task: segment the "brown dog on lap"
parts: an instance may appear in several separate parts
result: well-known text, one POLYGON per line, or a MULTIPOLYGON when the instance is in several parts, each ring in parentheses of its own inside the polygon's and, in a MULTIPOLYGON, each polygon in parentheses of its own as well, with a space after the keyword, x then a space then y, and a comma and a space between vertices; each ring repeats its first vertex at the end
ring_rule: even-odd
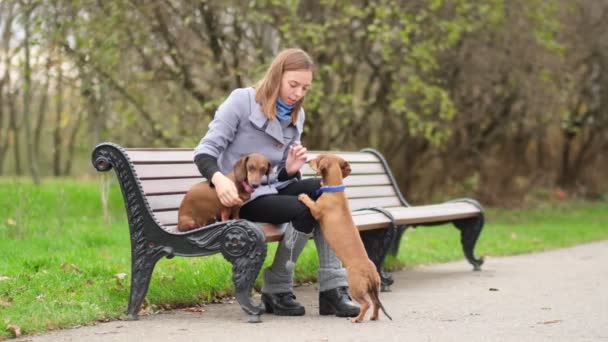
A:
POLYGON ((370 320, 378 320, 379 308, 390 319, 379 299, 380 277, 374 264, 369 258, 357 229, 352 218, 347 198, 344 192, 343 179, 349 175, 351 171, 350 164, 338 156, 331 154, 323 154, 310 161, 311 168, 322 176, 321 196, 315 202, 306 194, 299 195, 299 200, 309 207, 313 217, 319 221, 324 237, 335 252, 346 268, 350 293, 354 300, 360 304, 360 314, 351 321, 358 323, 362 321, 370 305, 371 300, 373 310, 370 320))
MULTIPOLYGON (((193 185, 184 197, 180 205, 178 215, 178 223, 177 227, 179 231, 184 232, 206 225, 211 224, 219 220, 225 221, 231 218, 238 219, 239 206, 230 207, 226 207, 222 205, 217 195, 215 188, 211 187, 209 181, 205 181, 193 185)), ((257 153, 253 153, 243 157, 236 162, 232 172, 226 176, 235 183, 239 196, 243 202, 248 200, 252 192, 261 184, 263 176, 267 176, 271 168, 270 162, 264 155, 257 153)))

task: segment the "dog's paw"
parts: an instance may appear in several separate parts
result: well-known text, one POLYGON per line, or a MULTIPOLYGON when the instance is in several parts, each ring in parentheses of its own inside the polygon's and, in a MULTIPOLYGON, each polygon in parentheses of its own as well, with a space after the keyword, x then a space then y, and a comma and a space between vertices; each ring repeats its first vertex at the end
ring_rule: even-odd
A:
POLYGON ((309 196, 306 194, 300 194, 299 196, 298 194, 298 199, 302 202, 306 203, 306 202, 311 200, 309 196))

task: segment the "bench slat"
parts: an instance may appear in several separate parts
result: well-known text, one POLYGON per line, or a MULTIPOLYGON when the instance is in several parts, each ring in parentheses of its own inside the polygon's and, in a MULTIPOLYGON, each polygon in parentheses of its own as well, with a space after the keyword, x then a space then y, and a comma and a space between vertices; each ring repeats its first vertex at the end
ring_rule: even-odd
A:
POLYGON ((155 179, 149 180, 141 180, 141 184, 144 192, 147 196, 151 195, 160 194, 183 194, 190 189, 193 185, 197 183, 206 180, 202 177, 198 178, 185 178, 171 179, 159 180, 155 179))
MULTIPOLYGON (((175 202, 161 202, 163 201, 156 202, 153 198, 154 196, 149 197, 149 202, 151 206, 155 205, 154 213, 162 225, 169 225, 176 224, 179 204, 175 205, 175 202)), ((396 207, 401 204, 399 200, 396 196, 391 197, 381 197, 371 198, 355 199, 349 200, 349 204, 352 211, 357 209, 377 206, 386 208, 391 207, 396 207)), ((172 197, 164 196, 162 198, 168 201, 176 198, 172 197)))
POLYGON ((328 154, 326 153, 334 154, 342 158, 346 161, 350 163, 354 163, 377 162, 378 158, 374 155, 370 153, 362 152, 349 152, 327 151, 309 151, 308 156, 308 160, 314 159, 320 154, 328 154))
POLYGON ((137 148, 133 149, 125 149, 132 163, 136 164, 139 163, 173 163, 177 162, 182 163, 193 163, 193 149, 182 149, 178 148, 174 149, 154 149, 137 148))
POLYGON ((147 179, 157 179, 180 178, 187 178, 202 177, 195 164, 190 161, 190 162, 183 164, 135 164, 134 168, 140 180, 147 179))
POLYGON ((283 231, 277 226, 271 224, 259 223, 259 224, 263 229, 266 237, 266 241, 269 242, 274 242, 279 241, 282 239, 283 235, 283 231))
MULTIPOLYGON (((180 148, 170 149, 157 149, 135 148, 131 148, 129 149, 125 149, 132 163, 137 164, 147 163, 151 164, 182 163, 193 163, 193 150, 180 148)), ((374 155, 370 153, 360 152, 338 152, 316 151, 310 151, 308 154, 310 159, 314 159, 318 154, 325 153, 332 153, 341 157, 350 163, 365 162, 377 162, 378 158, 374 155)))
POLYGON ((178 211, 176 210, 172 210, 174 211, 167 211, 155 212, 154 215, 161 225, 165 226, 170 225, 176 225, 177 223, 177 215, 178 211))
MULTIPOLYGON (((195 164, 190 161, 183 164, 135 164, 134 167, 138 176, 141 180, 148 179, 161 179, 184 178, 202 177, 195 164)), ((364 174, 371 174, 384 173, 384 169, 381 163, 377 162, 372 163, 365 163, 351 164, 352 171, 351 175, 364 174)), ((309 177, 316 176, 315 172, 311 169, 309 165, 305 164, 301 171, 304 178, 309 177)))
MULTIPOLYGON (((141 184, 144 192, 146 195, 157 194, 174 194, 185 193, 194 184, 203 180, 202 176, 201 178, 189 178, 167 179, 161 179, 141 180, 141 184)), ((366 186, 377 185, 391 185, 390 180, 386 174, 378 174, 376 175, 356 175, 347 177, 344 182, 346 186, 358 186, 362 185, 366 186)))
MULTIPOLYGON (((400 206, 397 210, 412 211, 415 209, 421 213, 428 213, 429 215, 434 214, 438 212, 464 212, 468 213, 470 212, 479 214, 481 212, 479 208, 470 203, 466 202, 454 201, 456 202, 446 202, 437 204, 421 205, 408 207, 400 206)), ((352 214, 354 215, 361 214, 365 214, 367 211, 359 211, 352 214)), ((391 209, 392 211, 396 209, 391 209)))
MULTIPOLYGON (((369 195, 363 198, 352 198, 348 200, 352 210, 364 207, 376 206, 387 207, 399 206, 401 204, 397 196, 393 194, 386 196, 369 197, 372 195, 369 195)), ((153 212, 159 211, 177 210, 179 207, 184 196, 183 194, 172 194, 174 195, 151 196, 146 197, 153 212)))
MULTIPOLYGON (((480 209, 468 203, 461 202, 459 203, 446 203, 431 205, 408 207, 385 207, 394 217, 397 224, 409 224, 439 222, 478 216, 480 213, 480 209)), ((373 229, 385 227, 390 223, 389 219, 382 214, 372 211, 360 211, 353 213, 353 219, 360 230, 373 229)), ((156 212, 155 215, 158 221, 163 225, 171 226, 176 224, 177 220, 177 210, 169 211, 156 212)))
MULTIPOLYGON (((385 172, 384 168, 382 164, 378 162, 372 163, 351 163, 351 176, 365 174, 384 174, 385 172)), ((305 178, 317 176, 316 172, 310 168, 309 164, 305 164, 302 168, 301 171, 303 178, 305 178)))
MULTIPOLYGON (((388 185, 383 186, 357 187, 348 187, 346 190, 346 194, 349 199, 361 198, 392 197, 396 197, 394 189, 388 185)), ((147 196, 148 201, 152 210, 154 211, 171 209, 172 208, 177 209, 181 203, 185 192, 180 194, 156 195, 147 196)), ((395 205, 401 205, 398 201, 395 205)))
POLYGON ((382 207, 384 208, 401 206, 402 204, 397 196, 393 196, 389 197, 377 197, 354 199, 349 199, 349 205, 351 210, 355 210, 363 208, 372 207, 382 207))
MULTIPOLYGON (((401 207, 386 208, 394 217, 397 224, 409 224, 448 221, 452 220, 478 216, 480 213, 480 209, 471 204, 462 202, 456 202, 454 203, 447 203, 409 207, 401 207)), ((378 212, 375 217, 369 216, 372 211, 353 212, 353 217, 356 221, 359 215, 366 218, 361 220, 375 220, 381 223, 389 223, 388 219, 384 220, 379 216, 385 216, 378 212)), ((361 222, 366 224, 370 222, 367 221, 361 222)))

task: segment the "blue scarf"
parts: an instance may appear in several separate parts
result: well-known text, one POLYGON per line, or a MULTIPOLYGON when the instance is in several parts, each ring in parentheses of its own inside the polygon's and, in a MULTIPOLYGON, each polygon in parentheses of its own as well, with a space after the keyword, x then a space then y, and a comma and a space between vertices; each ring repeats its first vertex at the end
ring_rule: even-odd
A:
POLYGON ((296 105, 290 105, 286 104, 279 96, 276 103, 276 113, 277 119, 281 122, 291 121, 291 114, 295 106, 296 105))

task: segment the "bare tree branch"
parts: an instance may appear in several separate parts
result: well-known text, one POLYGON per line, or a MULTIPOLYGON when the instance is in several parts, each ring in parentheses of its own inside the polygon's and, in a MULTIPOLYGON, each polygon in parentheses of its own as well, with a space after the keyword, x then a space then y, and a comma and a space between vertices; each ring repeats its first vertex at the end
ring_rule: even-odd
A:
POLYGON ((160 138, 160 140, 168 146, 173 146, 173 139, 167 136, 163 130, 159 128, 161 125, 153 119, 152 114, 145 109, 143 105, 132 96, 124 87, 119 84, 119 82, 101 68, 93 63, 89 63, 84 56, 71 48, 67 43, 63 43, 62 46, 69 54, 73 56, 81 63, 90 67, 100 76, 115 90, 129 102, 138 111, 153 133, 160 138))

